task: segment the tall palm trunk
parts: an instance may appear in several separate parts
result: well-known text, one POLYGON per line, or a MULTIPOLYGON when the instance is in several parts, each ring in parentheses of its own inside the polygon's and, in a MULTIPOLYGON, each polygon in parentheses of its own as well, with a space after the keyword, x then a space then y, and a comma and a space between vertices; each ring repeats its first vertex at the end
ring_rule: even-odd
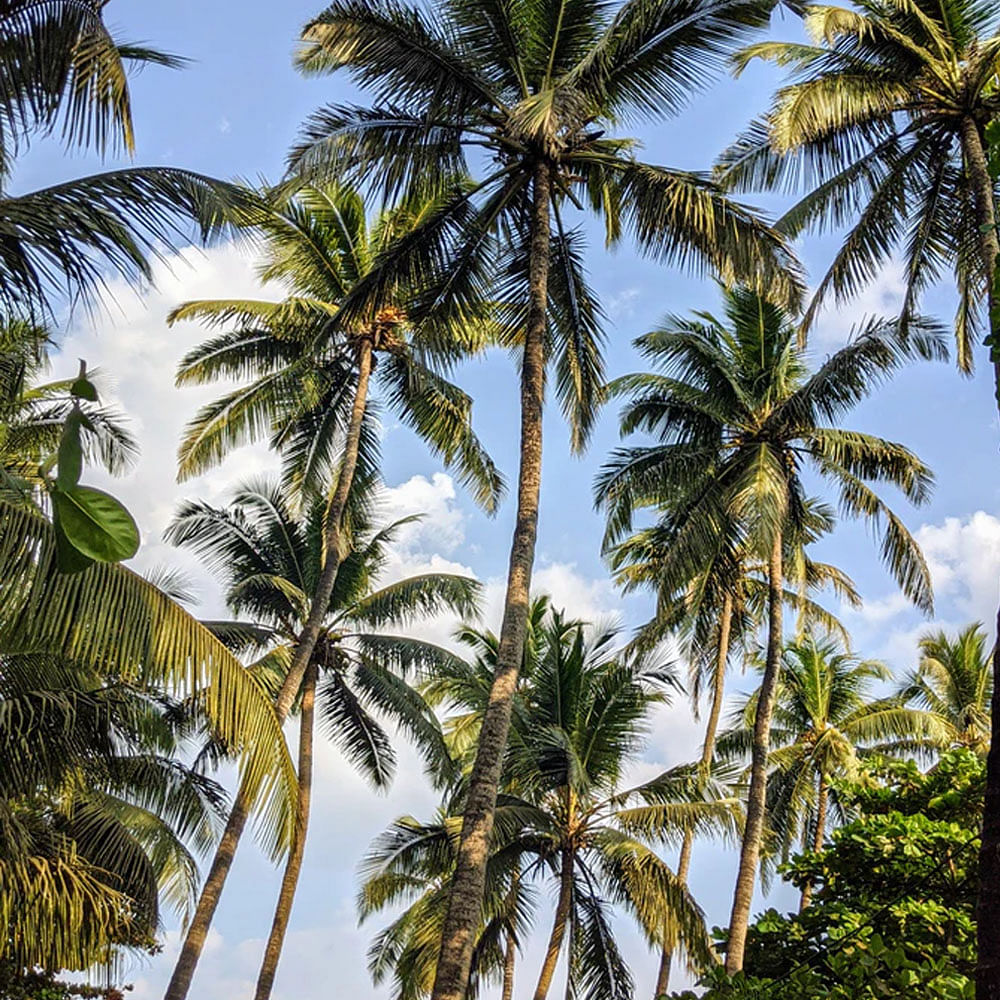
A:
POLYGON ((508 896, 508 924, 506 936, 501 1000, 512 1000, 515 977, 517 950, 517 941, 515 931, 515 925, 518 897, 520 889, 520 870, 516 867, 512 874, 511 885, 508 896))
POLYGON ((536 541, 541 473, 543 408, 550 235, 551 179, 549 164, 541 160, 534 171, 530 243, 529 280, 530 303, 525 332, 520 389, 521 426, 518 498, 496 668, 480 731, 477 752, 469 782, 455 873, 452 880, 431 1000, 465 1000, 476 930, 480 923, 487 861, 503 755, 507 740, 513 700, 522 658, 530 596, 531 577, 536 541))
MULTIPOLYGON (((816 821, 812 847, 813 851, 817 853, 823 849, 824 844, 828 807, 829 790, 825 777, 821 774, 819 778, 817 793, 817 804, 816 821)), ((811 903, 811 898, 814 888, 811 880, 804 884, 800 899, 800 913, 806 909, 811 903)))
MULTIPOLYGON (((714 758, 716 739, 724 699, 725 679, 729 653, 733 607, 731 595, 727 592, 720 615, 716 663, 713 679, 712 699, 708 718, 700 763, 699 776, 701 780, 707 778, 714 758)), ((677 876, 681 884, 686 886, 693 852, 694 830, 689 828, 684 834, 678 863, 677 876)), ((673 946, 664 944, 654 994, 654 1000, 667 992, 672 964, 673 946)))
MULTIPOLYGON (((977 904, 978 952, 976 975, 976 1000, 1000 1000, 1000 844, 1000 723, 992 726, 990 749, 988 755, 985 803, 979 863, 979 896, 977 904)), ((974 119, 966 117, 962 126, 962 144, 966 168, 972 188, 976 222, 980 234, 981 251, 987 271, 991 361, 993 365, 997 400, 1000 408, 1000 319, 995 290, 997 259, 1000 255, 993 181, 990 177, 982 133, 974 119)), ((1000 719, 1000 640, 993 653, 993 672, 992 719, 1000 719)), ((1000 638, 1000 610, 998 610, 997 627, 1000 638)))
POLYGON ((569 918, 572 901, 573 875, 573 853, 570 847, 564 847, 562 852, 559 893, 552 930, 536 988, 532 1000, 545 1000, 551 985, 562 948, 563 941, 569 918))
POLYGON ((516 957, 516 939, 512 930, 508 930, 506 935, 501 1000, 513 1000, 513 992, 515 979, 516 957))
MULTIPOLYGON (((328 608, 341 558, 341 526, 356 467, 372 366, 373 341, 371 337, 364 337, 359 342, 357 382, 339 475, 327 514, 323 567, 312 598, 309 617, 296 645, 287 674, 275 702, 275 712, 280 723, 284 722, 300 688, 328 608)), ((241 785, 207 876, 163 1000, 185 1000, 225 883, 249 815, 250 805, 245 790, 241 785)))
POLYGON ((769 562, 768 635, 765 667, 759 694, 754 726, 750 782, 744 831, 730 923, 725 966, 728 973, 734 974, 742 969, 748 928, 764 829, 770 730, 780 666, 782 647, 782 613, 783 591, 782 534, 780 529, 775 532, 769 562))
POLYGON ((255 993, 255 1000, 268 1000, 271 994, 303 862, 310 812, 311 791, 313 778, 314 732, 314 708, 318 669, 314 660, 305 673, 300 713, 300 732, 298 752, 298 796, 295 838, 287 860, 271 929, 262 961, 255 993))

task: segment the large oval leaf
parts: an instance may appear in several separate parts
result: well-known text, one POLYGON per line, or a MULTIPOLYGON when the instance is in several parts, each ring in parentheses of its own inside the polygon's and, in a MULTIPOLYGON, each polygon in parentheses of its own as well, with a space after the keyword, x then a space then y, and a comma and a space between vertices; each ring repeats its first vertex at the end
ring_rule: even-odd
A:
POLYGON ((132 516, 120 502, 108 494, 94 488, 77 486, 69 489, 56 488, 50 493, 61 531, 73 547, 92 559, 103 562, 117 562, 132 557, 138 549, 140 540, 138 528, 132 516))

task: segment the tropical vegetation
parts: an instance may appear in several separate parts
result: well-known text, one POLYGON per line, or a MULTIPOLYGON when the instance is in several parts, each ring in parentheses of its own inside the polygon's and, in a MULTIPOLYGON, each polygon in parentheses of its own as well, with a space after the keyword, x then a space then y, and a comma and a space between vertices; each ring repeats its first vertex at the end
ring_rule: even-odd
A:
MULTIPOLYGON (((992 549, 949 544, 947 559, 972 561, 970 593, 958 599, 931 525, 914 528, 936 485, 899 415, 900 386, 930 385, 935 360, 971 376, 982 341, 1000 407, 1000 11, 986 0, 335 0, 301 27, 293 67, 329 96, 299 127, 280 176, 253 186, 173 166, 141 166, 132 76, 145 67, 157 87, 188 61, 108 28, 109 0, 0 0, 0 1000, 122 999, 137 960, 159 960, 168 929, 181 927, 164 1000, 189 997, 246 829, 279 872, 274 900, 256 891, 245 919, 273 914, 257 974, 254 1000, 269 1000, 295 961, 292 931, 325 833, 314 805, 332 790, 322 738, 388 803, 356 872, 372 982, 396 1000, 472 1000, 479 996, 629 1000, 638 993, 715 1000, 1000 1000, 1000 732, 991 725, 1000 694, 1000 644, 979 618, 982 582, 1000 572, 992 549), (175 456, 186 499, 123 504, 115 480, 130 476, 133 498, 152 490, 134 470, 150 445, 149 416, 117 405, 115 359, 97 369, 63 349, 76 322, 111 323, 118 287, 146 295, 162 261, 193 260, 185 245, 223 240, 253 260, 259 294, 221 285, 199 300, 172 301, 160 337, 207 331, 178 361, 175 388, 202 387, 175 456), (661 163, 642 146, 687 154, 680 114, 716 79, 762 71, 775 86, 769 107, 700 169, 661 163), (584 467, 604 530, 541 518, 562 496, 548 464, 553 397, 575 456, 606 440, 601 407, 617 407, 620 444, 584 467), (666 270, 664 289, 707 277, 653 329, 599 290, 608 287, 594 233, 666 270), (400 512, 399 472, 427 460, 467 506, 510 527, 506 575, 492 562, 507 531, 477 521, 476 540, 450 543, 441 513, 400 512), (594 594, 548 597, 536 568, 562 530, 578 558, 603 557, 620 614, 612 622, 590 613, 594 594), (56 146, 102 160, 99 172, 76 178, 61 150, 58 182, 26 191, 32 163, 56 146), (419 763, 426 813, 401 816, 393 774, 413 754, 419 763), (896 589, 876 602, 854 541, 863 530, 896 589), (862 317, 856 301, 892 268, 900 273, 900 300, 862 317), (219 591, 214 614, 176 568, 184 558, 219 591), (936 582, 940 621, 880 636, 884 615, 934 615, 936 582), (503 351, 514 361, 510 398, 480 376, 503 351), (245 480, 230 471, 249 445, 272 472, 245 480), (830 306, 854 307, 851 332, 830 341, 830 306), (150 568, 151 536, 162 528, 168 565, 150 568), (958 304, 953 323, 936 318, 942 285, 958 304), (774 218, 741 200, 764 195, 774 218)), ((939 444, 966 447, 942 410, 939 444)), ((962 498, 991 475, 985 453, 962 498)))

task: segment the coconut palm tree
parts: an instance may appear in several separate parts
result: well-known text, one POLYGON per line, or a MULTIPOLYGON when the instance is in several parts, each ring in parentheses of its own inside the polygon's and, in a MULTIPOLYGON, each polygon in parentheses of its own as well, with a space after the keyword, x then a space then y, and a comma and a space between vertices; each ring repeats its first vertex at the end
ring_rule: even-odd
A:
MULTIPOLYGON (((355 476, 371 477, 378 454, 370 393, 373 377, 383 400, 455 470, 487 510, 493 509, 504 484, 470 427, 471 399, 441 376, 436 367, 482 347, 484 327, 467 321, 412 323, 407 310, 420 289, 405 280, 384 288, 381 302, 363 317, 344 317, 343 301, 368 274, 376 257, 418 224, 428 203, 414 200, 369 222, 360 193, 340 184, 298 185, 293 192, 271 192, 271 211, 257 228, 263 237, 262 280, 279 283, 288 294, 279 301, 219 299, 185 303, 173 312, 171 322, 197 318, 223 330, 189 353, 180 363, 179 384, 200 384, 233 377, 243 384, 204 407, 190 424, 179 453, 182 479, 220 462, 236 446, 265 437, 283 457, 285 481, 307 500, 321 495, 327 505, 323 563, 299 639, 275 702, 278 718, 284 719, 298 694, 325 620, 344 550, 343 522, 355 476)), ((175 1000, 185 997, 249 812, 242 796, 238 796, 184 942, 166 997, 175 1000)))
MULTIPOLYGON (((432 765, 440 768, 448 759, 434 714, 400 675, 454 659, 445 650, 399 633, 419 619, 447 611, 463 617, 475 612, 479 587, 473 579, 431 572, 385 585, 377 583, 392 539, 407 519, 376 530, 371 523, 371 484, 357 482, 350 519, 341 527, 347 544, 309 663, 296 695, 300 708, 298 755, 299 794, 295 841, 287 863, 256 990, 258 1000, 270 995, 302 865, 309 817, 313 764, 313 725, 316 711, 327 732, 344 754, 377 788, 387 787, 395 765, 391 742, 376 716, 388 718, 416 739, 431 756, 432 765)), ((216 630, 235 638, 243 630, 288 668, 311 608, 316 585, 325 565, 324 543, 328 501, 319 497, 296 516, 290 494, 274 482, 257 482, 240 488, 227 508, 217 508, 202 502, 185 502, 168 530, 167 538, 200 554, 223 581, 228 607, 246 621, 214 624, 216 630)))
POLYGON ((306 26, 297 64, 310 75, 344 68, 373 95, 371 106, 329 106, 312 115, 290 160, 297 173, 364 179, 393 193, 418 183, 440 195, 440 206, 391 254, 383 255, 369 283, 358 288, 350 307, 361 315, 398 274, 427 274, 436 290, 424 300, 428 313, 467 314, 485 300, 504 301, 519 332, 521 420, 517 510, 493 703, 482 728, 481 758, 474 770, 434 1000, 462 1000, 484 884, 490 830, 524 635, 537 530, 545 373, 552 363, 555 391, 571 421, 574 447, 585 446, 601 391, 600 311, 584 282, 578 231, 571 226, 570 212, 587 209, 603 219, 609 243, 629 232, 645 252, 697 268, 711 267, 731 280, 760 280, 780 297, 795 298, 797 287, 787 247, 746 209, 724 198, 704 176, 640 163, 635 157, 636 141, 619 130, 627 118, 673 116, 707 79, 722 56, 768 20, 773 0, 633 0, 603 7, 588 0, 517 0, 513 3, 443 0, 431 9, 389 1, 338 0, 306 26))
MULTIPOLYGON (((766 613, 768 592, 766 568, 747 551, 731 548, 739 533, 728 530, 719 531, 700 571, 691 581, 670 579, 669 572, 676 525, 670 516, 671 496, 658 501, 650 496, 649 505, 666 512, 660 521, 617 542, 614 529, 606 540, 617 583, 627 591, 651 588, 657 597, 655 617, 641 627, 633 642, 646 649, 671 634, 680 639, 689 668, 689 691, 696 716, 706 687, 710 693, 699 767, 701 775, 708 778, 715 756, 715 746, 725 695, 726 676, 732 651, 751 642, 766 613)), ((810 498, 801 530, 787 535, 783 562, 792 585, 786 591, 786 605, 797 613, 799 631, 809 623, 847 635, 841 623, 809 595, 829 585, 844 602, 857 607, 861 600, 850 578, 835 566, 814 561, 807 553, 807 547, 834 527, 833 512, 823 503, 810 498)), ((677 877, 686 885, 694 846, 694 830, 685 831, 677 864, 677 877)), ((667 993, 673 956, 671 947, 663 950, 653 998, 667 993)))
MULTIPOLYGON (((855 777, 860 757, 872 753, 903 753, 941 743, 946 733, 933 713, 906 707, 900 697, 876 698, 872 688, 892 678, 885 664, 860 658, 829 637, 818 638, 809 633, 785 647, 775 699, 770 748, 767 816, 780 860, 787 861, 795 848, 822 850, 831 812, 839 810, 835 789, 835 780, 855 777)), ((759 692, 753 693, 733 710, 735 725, 719 736, 718 753, 724 758, 747 757, 752 749, 754 723, 759 692)), ((801 908, 808 906, 813 887, 808 882, 802 889, 801 908)))
POLYGON ((976 622, 962 630, 953 638, 943 631, 925 634, 919 641, 920 659, 917 668, 905 678, 899 692, 900 698, 934 715, 948 731, 947 742, 970 749, 985 756, 990 746, 991 722, 990 710, 993 684, 992 666, 982 625, 976 622))
POLYGON ((791 69, 793 80, 778 91, 771 108, 722 156, 718 170, 721 182, 738 190, 799 187, 809 193, 779 220, 780 229, 796 236, 814 225, 850 226, 848 236, 816 293, 809 314, 813 316, 829 293, 844 301, 862 289, 900 249, 905 257, 907 289, 903 309, 904 320, 916 314, 921 293, 951 268, 961 297, 956 323, 957 361, 964 371, 972 370, 975 335, 988 320, 983 304, 992 294, 992 275, 1000 248, 996 231, 995 183, 988 171, 985 129, 1000 113, 994 80, 1000 68, 1000 18, 994 4, 980 0, 859 0, 850 7, 804 4, 806 28, 814 44, 766 42, 747 47, 735 58, 738 69, 759 58, 791 69))
MULTIPOLYGON (((550 609, 546 601, 533 602, 532 654, 521 674, 492 846, 484 914, 478 926, 474 952, 476 973, 502 972, 509 989, 508 948, 522 937, 534 909, 532 883, 551 877, 559 891, 546 954, 534 994, 537 1000, 547 997, 560 954, 569 951, 570 988, 586 996, 631 996, 632 978, 609 933, 609 904, 620 903, 633 915, 651 942, 662 946, 665 933, 685 943, 698 963, 711 960, 699 910, 651 845, 681 838, 686 829, 734 831, 738 806, 728 789, 717 780, 700 781, 694 768, 677 768, 635 788, 620 788, 626 765, 642 747, 652 712, 667 699, 667 689, 677 684, 671 671, 649 659, 623 658, 615 647, 616 629, 593 629, 550 609)), ((412 905, 376 939, 370 954, 373 971, 381 977, 391 968, 405 987, 404 974, 417 969, 418 996, 430 990, 443 925, 446 877, 456 862, 459 827, 446 813, 430 826, 404 817, 376 843, 363 868, 366 879, 360 898, 364 917, 404 898, 412 905)), ((480 653, 476 661, 429 682, 432 695, 458 711, 449 728, 450 743, 466 760, 465 777, 476 748, 468 733, 486 712, 491 671, 499 645, 495 635, 464 630, 465 641, 480 653)))
MULTIPOLYGON (((803 187, 808 193, 778 224, 791 235, 816 225, 849 226, 848 237, 821 285, 811 314, 829 290, 843 300, 868 283, 897 250, 905 255, 907 288, 903 310, 904 320, 917 309, 921 293, 948 271, 953 272, 960 302, 955 324, 959 368, 972 370, 974 341, 984 328, 1000 406, 1000 354, 997 267, 1000 245, 997 230, 997 183, 1000 176, 989 148, 995 146, 1000 103, 995 81, 1000 67, 1000 13, 990 0, 858 0, 850 7, 804 4, 813 45, 771 43, 749 48, 737 58, 740 66, 758 57, 792 68, 793 80, 779 90, 772 107, 721 159, 719 180, 734 189, 803 187)), ((988 930, 1000 924, 1000 735, 989 770, 981 852, 977 989, 979 1000, 1000 997, 1000 939, 988 930)), ((993 691, 1000 692, 1000 652, 994 663, 993 691)))
MULTIPOLYGON (((645 497, 676 497, 674 542, 663 565, 671 580, 695 580, 723 530, 735 533, 734 551, 749 550, 767 566, 767 652, 755 726, 747 816, 731 922, 727 969, 740 970, 765 817, 768 738, 783 641, 786 539, 805 530, 808 509, 802 472, 809 465, 836 490, 843 515, 868 521, 881 534, 883 559, 907 596, 925 610, 931 607, 930 580, 920 551, 904 525, 869 484, 894 484, 914 504, 926 500, 932 479, 926 467, 903 445, 837 426, 833 423, 875 389, 909 357, 894 323, 869 320, 847 345, 810 373, 798 342, 798 332, 784 311, 749 290, 726 293, 724 321, 704 312, 691 319, 671 316, 665 326, 639 339, 638 347, 660 371, 624 377, 615 390, 631 397, 622 422, 626 431, 641 430, 658 436, 656 443, 617 450, 598 479, 598 494, 614 530, 628 530, 632 513, 645 497)), ((940 332, 932 323, 914 320, 911 335, 924 351, 940 346, 940 332)))
POLYGON ((212 844, 225 804, 221 788, 176 758, 190 730, 187 712, 162 693, 136 687, 126 679, 86 668, 47 654, 3 654, 0 658, 0 757, 0 835, 4 892, 0 901, 0 939, 4 942, 3 957, 16 978, 38 970, 80 969, 111 962, 119 950, 152 946, 158 930, 161 898, 183 914, 194 901, 199 870, 188 844, 202 851, 212 844))

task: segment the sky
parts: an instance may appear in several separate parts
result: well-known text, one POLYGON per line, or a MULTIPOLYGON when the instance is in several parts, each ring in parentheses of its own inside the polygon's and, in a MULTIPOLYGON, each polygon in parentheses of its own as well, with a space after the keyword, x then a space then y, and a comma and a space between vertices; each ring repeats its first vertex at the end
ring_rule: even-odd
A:
MULTIPOLYGON (((177 0, 169 4, 113 2, 107 18, 122 38, 147 42, 190 59, 184 71, 146 70, 133 83, 139 163, 183 166, 222 177, 277 179, 299 124, 316 106, 360 97, 342 76, 303 80, 291 67, 297 29, 318 10, 314 0, 177 0)), ((169 309, 190 298, 262 295, 248 248, 224 243, 207 249, 181 247, 157 263, 154 286, 137 293, 110 279, 106 306, 92 317, 79 310, 63 317, 55 374, 75 373, 78 357, 106 371, 105 396, 126 410, 143 451, 135 470, 112 487, 134 512, 143 533, 138 569, 167 565, 187 571, 197 590, 196 612, 210 618, 223 612, 217 586, 193 558, 170 548, 160 537, 180 499, 196 497, 223 504, 233 483, 276 467, 263 447, 244 448, 216 470, 178 485, 174 458, 182 427, 213 390, 173 388, 176 361, 204 335, 195 325, 166 326, 169 309)), ((936 589, 935 628, 994 620, 1000 572, 1000 437, 988 378, 963 379, 946 363, 923 363, 907 370, 856 411, 850 425, 902 442, 916 451, 936 473, 933 499, 918 511, 891 499, 924 548, 936 589)), ((389 988, 370 984, 363 955, 379 924, 358 928, 354 905, 357 865, 372 837, 401 813, 428 817, 436 802, 414 754, 401 743, 398 775, 388 795, 374 793, 330 747, 320 742, 313 821, 303 876, 274 996, 278 1000, 320 1000, 332 994, 388 999, 389 988)), ((493 520, 485 516, 411 434, 388 419, 384 425, 385 518, 423 512, 426 519, 406 530, 386 571, 388 580, 431 568, 471 574, 485 583, 484 626, 497 629, 511 525, 510 501, 493 520)), ((547 418, 540 531, 534 586, 578 618, 616 617, 627 631, 650 611, 647 598, 617 595, 599 553, 602 524, 591 502, 593 475, 618 440, 616 414, 607 410, 584 458, 570 457, 567 434, 555 412, 547 418)), ((590 229, 589 272, 607 313, 609 375, 638 369, 631 342, 668 314, 718 306, 713 284, 639 257, 625 247, 609 253, 590 229)), ((248 838, 241 848, 191 992, 192 1000, 250 995, 272 911, 279 875, 248 838)), ((870 534, 858 525, 844 525, 820 552, 852 574, 866 600, 863 609, 842 611, 860 653, 885 660, 898 673, 915 666, 917 638, 932 624, 908 608, 881 566, 870 534)), ((755 67, 739 80, 718 79, 679 118, 638 128, 646 160, 703 170, 751 117, 765 108, 777 77, 755 67)), ((510 482, 516 473, 516 380, 509 357, 500 354, 462 367, 457 377, 476 400, 476 427, 510 482)), ((891 264, 851 306, 824 315, 810 346, 817 361, 843 342, 865 316, 889 314, 900 304, 901 268, 891 264)), ((698 755, 699 725, 681 699, 655 718, 649 749, 632 771, 642 778, 698 755)), ((725 923, 735 871, 735 852, 706 842, 696 850, 690 885, 714 924, 725 923)), ((11 186, 19 192, 102 169, 100 161, 43 142, 19 163, 11 186)), ((160 997, 178 947, 177 919, 167 915, 164 951, 129 970, 136 1000, 160 997)), ((651 995, 657 960, 624 920, 617 925, 642 998, 651 995)), ((517 996, 529 995, 548 928, 543 917, 523 956, 517 996)), ((806 240, 798 249, 815 282, 835 249, 835 236, 806 240)), ((929 292, 925 311, 948 319, 955 308, 947 287, 929 292)), ((429 621, 421 634, 447 643, 454 622, 429 621)), ((792 906, 793 896, 779 887, 763 905, 792 906)), ((749 690, 751 680, 736 673, 730 682, 733 693, 749 690)), ((777 21, 777 33, 795 32, 793 23, 777 21)))

